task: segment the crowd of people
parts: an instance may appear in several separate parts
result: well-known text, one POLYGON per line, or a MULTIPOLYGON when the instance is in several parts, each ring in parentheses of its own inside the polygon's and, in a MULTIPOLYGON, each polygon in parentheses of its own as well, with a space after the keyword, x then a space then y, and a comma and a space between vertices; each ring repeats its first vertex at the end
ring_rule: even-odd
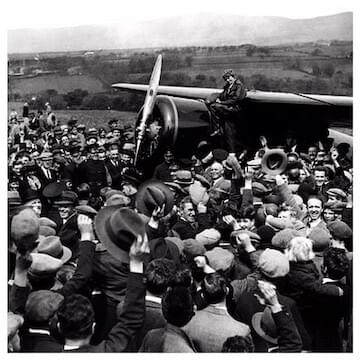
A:
POLYGON ((296 144, 281 144, 275 149, 268 149, 267 139, 260 137, 261 146, 253 156, 246 153, 234 154, 202 140, 191 158, 176 158, 174 149, 165 149, 162 163, 155 166, 152 179, 145 179, 133 163, 134 147, 130 131, 121 127, 118 119, 111 120, 106 128, 87 128, 74 118, 62 125, 48 103, 44 110, 31 115, 27 103, 21 116, 12 111, 8 125, 8 207, 9 211, 8 272, 8 352, 323 352, 352 352, 352 161, 348 144, 343 143, 327 149, 320 143, 312 144, 303 152, 296 150, 296 144), (268 166, 272 156, 278 157, 275 166, 268 166))

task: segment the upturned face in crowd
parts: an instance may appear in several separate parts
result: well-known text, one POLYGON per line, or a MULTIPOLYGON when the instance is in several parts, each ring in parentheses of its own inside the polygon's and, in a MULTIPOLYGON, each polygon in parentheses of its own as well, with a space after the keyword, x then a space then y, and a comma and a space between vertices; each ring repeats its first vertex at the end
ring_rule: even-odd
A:
POLYGON ((174 153, 173 155, 172 151, 166 151, 164 154, 164 160, 166 164, 171 164, 173 162, 174 158, 174 153))
POLYGON ((117 139, 120 139, 121 135, 121 133, 119 129, 114 129, 113 132, 113 137, 117 139))
POLYGON ((49 169, 51 168, 53 164, 53 159, 51 158, 46 159, 42 160, 42 164, 44 168, 49 169))
POLYGON ((104 151, 102 151, 98 153, 98 159, 104 161, 106 158, 106 152, 104 151))
POLYGON ((10 182, 9 183, 9 191, 18 191, 19 187, 19 182, 17 181, 12 181, 10 182))
POLYGON ((315 147, 309 147, 308 150, 308 155, 312 162, 313 161, 314 161, 316 157, 317 153, 317 148, 315 147))
POLYGON ((41 216, 42 206, 40 199, 34 199, 29 201, 24 205, 29 206, 30 206, 38 217, 40 217, 41 216))
POLYGON ((290 220, 291 218, 291 212, 288 210, 282 210, 284 211, 280 211, 278 215, 278 218, 283 219, 290 220))
POLYGON ((186 203, 185 202, 184 207, 180 212, 181 217, 186 221, 190 223, 196 222, 195 221, 195 211, 192 203, 186 203))
POLYGON ((225 81, 227 84, 232 85, 235 81, 236 80, 234 76, 230 75, 227 75, 223 77, 225 81))
POLYGON ((70 143, 69 138, 68 136, 62 136, 61 140, 61 144, 64 146, 69 146, 70 143))
POLYGON ((21 172, 21 170, 23 166, 21 163, 17 163, 19 164, 16 164, 13 166, 13 170, 16 175, 20 176, 21 172))
POLYGON ((156 120, 149 125, 148 130, 148 134, 151 139, 155 139, 159 136, 161 128, 158 121, 156 120))
POLYGON ((127 165, 130 165, 131 163, 131 156, 128 154, 124 153, 120 153, 120 158, 123 163, 127 165))
POLYGON ((322 204, 321 200, 314 198, 310 198, 307 203, 308 214, 312 220, 316 220, 319 219, 322 213, 322 204))
POLYGON ((315 160, 315 164, 320 165, 324 164, 326 159, 326 153, 323 151, 319 151, 316 156, 315 160))
POLYGON ((335 212, 331 209, 328 208, 323 211, 323 217, 326 223, 331 222, 335 220, 336 220, 336 216, 335 212))
POLYGON ((237 221, 239 225, 241 230, 250 230, 254 225, 254 220, 248 219, 250 218, 238 218, 237 221))
POLYGON ((58 208, 59 214, 61 218, 65 220, 66 219, 71 215, 73 210, 73 206, 71 205, 60 205, 58 208))
POLYGON ((320 187, 324 185, 324 184, 327 180, 325 171, 315 170, 314 172, 315 182, 318 187, 320 187))
POLYGON ((24 165, 28 164, 29 163, 31 159, 27 156, 21 156, 23 157, 19 158, 19 161, 24 165))
POLYGON ((213 181, 214 180, 218 179, 223 175, 224 171, 223 166, 219 163, 215 162, 211 165, 210 170, 210 175, 213 181))
POLYGON ((89 153, 88 154, 88 158, 94 160, 98 160, 98 154, 96 150, 95 149, 91 149, 89 153))
POLYGON ((110 159, 114 161, 118 161, 119 157, 119 154, 118 149, 114 149, 110 150, 110 159))
POLYGON ((132 184, 128 183, 124 183, 122 187, 122 192, 127 196, 131 196, 137 193, 137 188, 132 184))
POLYGON ((76 152, 72 153, 71 157, 72 161, 74 161, 76 163, 80 163, 81 161, 81 153, 79 152, 76 152))
POLYGON ((304 169, 299 169, 299 180, 301 184, 306 178, 306 173, 304 169))

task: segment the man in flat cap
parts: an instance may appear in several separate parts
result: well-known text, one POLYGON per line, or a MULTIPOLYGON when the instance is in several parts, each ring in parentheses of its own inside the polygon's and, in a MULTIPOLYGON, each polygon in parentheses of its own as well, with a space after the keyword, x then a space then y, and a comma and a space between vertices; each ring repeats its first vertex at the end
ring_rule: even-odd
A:
POLYGON ((216 95, 212 94, 211 97, 206 100, 206 103, 209 107, 214 123, 213 125, 215 130, 212 135, 214 135, 222 129, 225 136, 225 142, 228 146, 230 152, 235 153, 238 149, 239 145, 237 139, 236 123, 235 120, 236 116, 241 110, 241 102, 246 96, 246 90, 243 84, 237 79, 233 70, 228 69, 223 72, 223 78, 226 83, 221 93, 216 95))

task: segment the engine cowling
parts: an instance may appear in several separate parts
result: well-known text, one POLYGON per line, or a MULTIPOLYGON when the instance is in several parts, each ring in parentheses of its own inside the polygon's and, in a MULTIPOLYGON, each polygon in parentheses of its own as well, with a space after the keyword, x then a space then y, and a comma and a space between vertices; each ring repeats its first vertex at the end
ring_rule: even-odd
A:
MULTIPOLYGON (((158 124, 161 128, 157 137, 153 138, 148 123, 145 137, 141 148, 140 157, 142 161, 149 158, 162 158, 162 151, 167 147, 172 147, 177 155, 183 157, 192 155, 197 145, 202 139, 206 139, 209 133, 210 114, 205 104, 202 102, 195 100, 159 95, 157 97, 150 122, 158 121, 158 124)), ((139 125, 143 108, 138 115, 136 123, 136 128, 139 125)))

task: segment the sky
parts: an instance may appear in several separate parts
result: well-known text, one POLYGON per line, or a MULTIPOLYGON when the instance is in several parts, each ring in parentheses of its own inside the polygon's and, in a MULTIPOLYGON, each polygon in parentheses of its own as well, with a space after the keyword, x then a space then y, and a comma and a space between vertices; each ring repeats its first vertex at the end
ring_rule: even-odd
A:
POLYGON ((204 12, 213 12, 221 14, 234 14, 254 16, 262 16, 267 15, 294 18, 307 18, 334 14, 354 10, 356 2, 352 0, 261 0, 242 1, 238 0, 146 0, 131 0, 127 1, 119 0, 92 0, 88 1, 82 0, 62 0, 58 2, 46 0, 17 0, 15 1, 7 1, 6 5, 2 5, 4 18, 1 24, 7 29, 28 28, 58 27, 79 25, 124 22, 134 22, 166 17, 173 15, 180 15, 204 12))

